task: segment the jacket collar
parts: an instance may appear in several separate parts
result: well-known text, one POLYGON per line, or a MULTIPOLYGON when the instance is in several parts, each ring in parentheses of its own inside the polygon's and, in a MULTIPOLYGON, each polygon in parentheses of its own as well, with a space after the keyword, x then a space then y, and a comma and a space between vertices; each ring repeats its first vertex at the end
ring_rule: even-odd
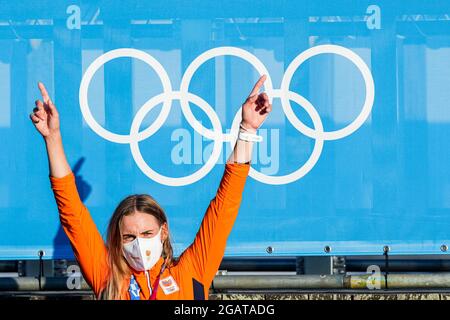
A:
MULTIPOLYGON (((161 270, 162 266, 164 262, 164 258, 162 257, 160 257, 156 264, 149 270, 148 269, 151 280, 152 279, 156 278, 159 274, 161 270)), ((145 277, 145 271, 137 271, 130 267, 132 274, 136 277, 145 277)))

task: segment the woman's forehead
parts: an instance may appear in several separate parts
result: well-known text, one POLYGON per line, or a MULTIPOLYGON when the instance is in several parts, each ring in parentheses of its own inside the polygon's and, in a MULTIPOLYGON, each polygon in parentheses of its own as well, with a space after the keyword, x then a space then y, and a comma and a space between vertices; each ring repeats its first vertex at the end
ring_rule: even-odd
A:
POLYGON ((136 212, 133 214, 122 217, 121 227, 122 233, 141 233, 150 230, 154 230, 159 228, 159 223, 157 219, 153 215, 140 212, 136 212))

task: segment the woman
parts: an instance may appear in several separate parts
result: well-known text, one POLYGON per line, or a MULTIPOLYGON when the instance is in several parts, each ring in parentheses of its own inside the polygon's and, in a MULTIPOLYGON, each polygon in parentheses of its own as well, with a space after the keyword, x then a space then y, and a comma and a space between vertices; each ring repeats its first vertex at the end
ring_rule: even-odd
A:
POLYGON ((62 226, 69 239, 85 280, 93 290, 97 298, 106 299, 207 299, 210 285, 219 267, 224 254, 227 239, 237 215, 250 165, 253 141, 258 137, 255 133, 272 108, 266 93, 258 93, 266 78, 264 74, 258 81, 242 107, 242 119, 239 136, 232 153, 226 163, 224 173, 215 197, 211 200, 198 232, 192 244, 175 260, 173 256, 167 219, 164 211, 152 197, 144 194, 132 195, 122 200, 114 212, 108 227, 107 240, 105 244, 88 211, 80 199, 76 187, 74 175, 66 159, 63 147, 58 112, 42 83, 38 85, 44 101, 37 100, 30 118, 38 131, 44 138, 48 157, 50 173, 49 177, 56 201, 62 226))

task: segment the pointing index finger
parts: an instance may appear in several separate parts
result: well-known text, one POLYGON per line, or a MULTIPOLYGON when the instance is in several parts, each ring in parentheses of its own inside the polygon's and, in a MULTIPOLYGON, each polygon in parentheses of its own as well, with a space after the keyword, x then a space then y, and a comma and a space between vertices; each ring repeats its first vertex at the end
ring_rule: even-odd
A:
POLYGON ((251 92, 250 96, 254 96, 254 95, 258 94, 258 93, 260 89, 263 85, 266 79, 266 74, 262 75, 256 83, 251 92))
POLYGON ((39 88, 44 101, 46 104, 50 99, 48 93, 43 83, 41 82, 39 82, 38 85, 39 88))

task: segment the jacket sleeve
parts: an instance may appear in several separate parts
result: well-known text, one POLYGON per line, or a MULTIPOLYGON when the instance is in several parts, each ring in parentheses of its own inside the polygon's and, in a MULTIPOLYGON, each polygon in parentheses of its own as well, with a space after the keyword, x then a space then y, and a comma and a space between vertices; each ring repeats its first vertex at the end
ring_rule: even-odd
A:
POLYGON ((180 264, 186 265, 191 271, 196 280, 201 282, 205 287, 209 287, 220 265, 225 251, 227 239, 231 231, 238 213, 247 176, 250 168, 250 164, 234 163, 226 163, 224 173, 215 197, 210 202, 200 227, 193 242, 183 253, 180 257, 180 264))
POLYGON ((104 241, 97 228, 88 210, 82 202, 78 193, 73 172, 61 178, 49 177, 58 208, 60 220, 63 228, 70 241, 76 259, 80 266, 84 278, 97 296, 104 287, 107 275, 107 252, 104 241))

